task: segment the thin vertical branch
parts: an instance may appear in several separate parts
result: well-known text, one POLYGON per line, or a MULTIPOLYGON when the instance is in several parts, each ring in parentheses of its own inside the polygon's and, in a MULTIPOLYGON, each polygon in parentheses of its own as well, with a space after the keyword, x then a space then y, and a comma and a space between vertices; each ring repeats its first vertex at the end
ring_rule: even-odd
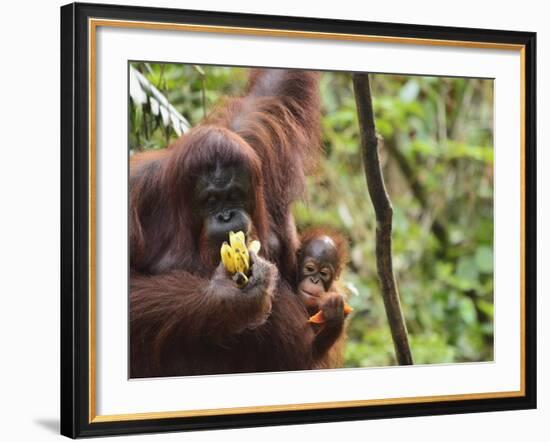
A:
POLYGON ((206 76, 205 71, 198 65, 194 65, 194 69, 198 72, 201 80, 201 95, 203 111, 203 118, 206 118, 207 113, 206 108, 206 99, 205 95, 206 83, 205 85, 206 76))
MULTIPOLYGON (((406 157, 398 148, 394 140, 385 140, 384 146, 396 161, 398 166, 409 186, 413 195, 424 210, 429 210, 429 204, 427 195, 425 190, 417 176, 415 174, 412 166, 406 157)), ((441 253, 445 253, 449 244, 447 229, 437 216, 434 215, 431 227, 432 232, 439 242, 441 253)))
POLYGON ((376 255, 378 276, 380 280, 382 295, 399 365, 412 365, 413 362, 409 344, 407 330, 402 311, 397 287, 393 271, 392 256, 392 224, 393 210, 385 186, 378 154, 378 139, 376 135, 369 80, 368 74, 353 74, 353 84, 360 129, 361 146, 368 191, 373 204, 376 216, 376 255))
POLYGON ((206 109, 206 105, 205 88, 206 88, 205 81, 205 76, 203 75, 201 76, 202 100, 203 114, 203 118, 206 118, 207 113, 206 109))

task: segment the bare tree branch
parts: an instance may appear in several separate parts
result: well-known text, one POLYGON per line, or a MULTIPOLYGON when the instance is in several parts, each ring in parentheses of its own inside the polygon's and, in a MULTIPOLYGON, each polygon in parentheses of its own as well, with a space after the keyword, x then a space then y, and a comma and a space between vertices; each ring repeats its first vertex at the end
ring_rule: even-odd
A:
MULTIPOLYGON (((420 204, 424 210, 429 210, 429 205, 425 190, 413 170, 412 166, 405 156, 397 147, 394 141, 390 140, 386 140, 385 146, 396 161, 399 168, 408 184, 411 189, 413 195, 420 204)), ((443 223, 436 217, 432 221, 431 230, 432 232, 437 239, 442 249, 446 250, 448 246, 448 233, 443 223)))
POLYGON ((408 336, 393 270, 392 257, 392 222, 393 210, 385 188, 378 153, 378 140, 376 135, 369 80, 368 74, 353 74, 353 83, 360 130, 362 152, 368 191, 373 204, 376 216, 376 249, 377 269, 380 281, 383 300, 392 335, 397 358, 399 365, 412 365, 413 361, 408 340, 408 336))

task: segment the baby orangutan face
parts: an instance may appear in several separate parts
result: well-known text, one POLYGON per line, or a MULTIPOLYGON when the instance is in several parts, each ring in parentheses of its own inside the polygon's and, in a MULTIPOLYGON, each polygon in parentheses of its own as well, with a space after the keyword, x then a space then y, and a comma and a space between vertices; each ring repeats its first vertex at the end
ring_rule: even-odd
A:
POLYGON ((318 309, 324 298, 330 289, 339 269, 339 259, 336 244, 329 236, 324 235, 312 239, 303 246, 299 263, 299 281, 298 290, 300 298, 308 310, 313 310, 318 309))

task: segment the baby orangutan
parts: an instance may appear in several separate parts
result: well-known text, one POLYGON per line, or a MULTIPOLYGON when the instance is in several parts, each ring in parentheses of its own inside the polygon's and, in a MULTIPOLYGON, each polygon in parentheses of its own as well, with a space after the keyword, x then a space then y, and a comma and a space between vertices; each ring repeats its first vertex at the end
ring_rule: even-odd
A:
POLYGON ((302 237, 302 243, 298 255, 298 294, 310 316, 310 321, 316 332, 313 351, 316 368, 335 368, 343 366, 343 353, 346 336, 345 331, 345 316, 351 312, 351 308, 346 304, 346 297, 344 289, 336 282, 347 259, 347 242, 340 234, 322 229, 315 229, 306 232, 302 237))

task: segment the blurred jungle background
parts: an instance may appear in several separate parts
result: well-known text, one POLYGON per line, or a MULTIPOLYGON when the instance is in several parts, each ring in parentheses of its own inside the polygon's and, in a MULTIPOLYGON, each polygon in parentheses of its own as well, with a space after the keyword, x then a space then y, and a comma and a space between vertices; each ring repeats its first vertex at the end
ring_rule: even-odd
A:
MULTIPOLYGON (((493 360, 493 82, 489 80, 376 74, 370 76, 377 131, 384 138, 380 151, 386 185, 394 207, 393 246, 394 269, 409 333, 414 362, 420 364, 493 360)), ((392 365, 396 363, 392 341, 378 285, 375 257, 375 217, 367 191, 361 158, 357 117, 350 74, 326 72, 322 74, 321 81, 323 143, 326 154, 318 174, 309 178, 307 199, 295 205, 294 211, 299 230, 314 225, 328 225, 349 237, 351 260, 342 278, 351 293, 350 303, 354 309, 349 326, 345 362, 348 367, 392 365)), ((173 64, 139 63, 130 64, 130 152, 163 148, 189 127, 198 124, 223 96, 242 94, 247 78, 247 69, 173 64)))

